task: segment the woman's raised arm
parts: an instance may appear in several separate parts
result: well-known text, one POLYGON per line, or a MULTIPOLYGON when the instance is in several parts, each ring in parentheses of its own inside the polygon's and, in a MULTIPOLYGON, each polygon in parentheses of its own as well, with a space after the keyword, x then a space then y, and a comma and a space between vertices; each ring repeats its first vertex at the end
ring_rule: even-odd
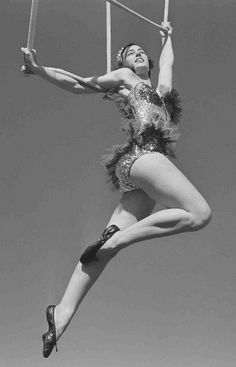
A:
POLYGON ((162 46, 163 46, 159 62, 159 70, 158 85, 157 89, 161 92, 162 88, 166 91, 171 91, 172 87, 172 70, 174 62, 174 54, 173 50, 171 37, 172 31, 172 27, 171 27, 169 22, 165 23, 161 24, 166 28, 168 28, 168 34, 166 34, 162 32, 160 32, 162 37, 162 46))

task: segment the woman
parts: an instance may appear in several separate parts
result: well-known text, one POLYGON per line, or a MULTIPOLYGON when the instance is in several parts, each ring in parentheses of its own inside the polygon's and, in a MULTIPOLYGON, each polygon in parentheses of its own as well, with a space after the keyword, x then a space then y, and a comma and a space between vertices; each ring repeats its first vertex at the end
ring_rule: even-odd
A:
POLYGON ((117 56, 117 69, 102 76, 96 77, 82 78, 60 69, 44 67, 38 64, 34 52, 23 49, 26 72, 35 74, 75 94, 106 92, 106 98, 116 102, 125 118, 125 130, 127 134, 127 140, 124 145, 116 147, 106 160, 106 165, 114 186, 122 192, 121 199, 99 240, 85 250, 76 267, 62 299, 58 305, 49 305, 46 312, 49 329, 43 336, 43 355, 47 358, 70 322, 79 305, 85 296, 111 259, 121 250, 137 242, 201 229, 209 222, 211 214, 209 206, 202 196, 179 170, 170 161, 167 156, 173 156, 177 137, 175 126, 178 119, 180 110, 176 93, 172 88, 172 70, 174 59, 171 37, 172 29, 169 23, 162 23, 168 32, 161 32, 163 49, 160 56, 158 85, 156 91, 152 88, 150 78, 151 61, 143 50, 137 44, 131 44, 120 50, 117 56), (152 213, 154 207, 157 202, 161 203, 166 209, 152 213))

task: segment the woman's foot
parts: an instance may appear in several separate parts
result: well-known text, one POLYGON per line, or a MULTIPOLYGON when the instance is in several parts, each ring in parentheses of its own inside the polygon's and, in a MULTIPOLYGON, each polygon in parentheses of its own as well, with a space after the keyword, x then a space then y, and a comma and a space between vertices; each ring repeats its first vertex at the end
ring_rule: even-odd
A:
POLYGON ((106 260, 110 260, 115 256, 118 254, 121 249, 120 243, 122 242, 121 237, 123 233, 123 231, 117 231, 111 238, 107 240, 105 244, 100 248, 96 255, 98 260, 102 260, 102 259, 106 260))
POLYGON ((57 352, 57 342, 65 330, 69 323, 71 318, 71 312, 68 312, 64 310, 64 308, 59 305, 50 305, 49 307, 48 305, 46 312, 46 316, 49 327, 48 331, 42 336, 43 340, 43 356, 46 358, 50 355, 55 345, 57 352))
POLYGON ((80 258, 80 262, 83 264, 87 264, 87 263, 92 261, 97 260, 96 254, 100 249, 106 242, 109 239, 118 231, 120 231, 120 229, 115 225, 111 225, 105 229, 102 234, 98 241, 97 241, 92 245, 88 246, 83 253, 80 258))
POLYGON ((49 305, 46 310, 46 317, 48 324, 48 331, 42 335, 43 345, 43 354, 44 358, 48 358, 52 351, 55 345, 57 352, 57 342, 56 329, 54 315, 55 307, 57 306, 53 305, 49 305))

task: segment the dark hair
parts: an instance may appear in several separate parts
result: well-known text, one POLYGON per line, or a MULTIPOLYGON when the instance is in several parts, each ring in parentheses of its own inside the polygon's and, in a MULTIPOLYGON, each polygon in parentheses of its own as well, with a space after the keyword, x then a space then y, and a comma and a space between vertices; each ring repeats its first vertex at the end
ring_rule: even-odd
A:
MULTIPOLYGON (((117 61, 116 62, 116 69, 118 69, 122 67, 123 67, 123 63, 124 59, 123 58, 125 51, 129 48, 134 45, 137 45, 137 43, 130 43, 124 46, 122 51, 121 54, 121 59, 117 61)), ((154 65, 154 63, 152 59, 150 58, 148 58, 149 66, 148 76, 150 77, 151 75, 151 69, 153 69, 154 65)), ((134 68, 131 67, 132 71, 135 72, 134 68)))

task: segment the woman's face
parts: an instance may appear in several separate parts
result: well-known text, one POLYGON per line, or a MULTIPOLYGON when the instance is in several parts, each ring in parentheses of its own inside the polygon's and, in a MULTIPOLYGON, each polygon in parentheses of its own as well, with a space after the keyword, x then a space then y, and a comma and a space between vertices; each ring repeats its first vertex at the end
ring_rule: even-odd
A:
POLYGON ((149 70, 149 62, 148 57, 141 47, 137 45, 132 45, 125 50, 123 56, 123 66, 126 66, 134 69, 137 74, 146 72, 147 74, 149 70))

